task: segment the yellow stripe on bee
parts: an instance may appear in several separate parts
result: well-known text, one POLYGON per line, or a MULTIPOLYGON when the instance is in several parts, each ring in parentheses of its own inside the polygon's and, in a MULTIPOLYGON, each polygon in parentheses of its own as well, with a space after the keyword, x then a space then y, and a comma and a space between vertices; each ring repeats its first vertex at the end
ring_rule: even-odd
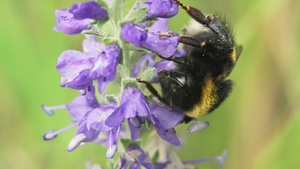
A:
POLYGON ((193 108, 189 111, 188 111, 184 113, 191 117, 196 117, 204 115, 206 115, 210 109, 216 102, 218 97, 217 94, 217 88, 214 83, 213 80, 213 78, 209 76, 207 76, 205 80, 205 84, 202 87, 202 92, 201 97, 199 102, 195 104, 193 108))
POLYGON ((230 57, 235 64, 236 62, 236 51, 234 46, 233 49, 233 50, 231 54, 230 53, 230 57))

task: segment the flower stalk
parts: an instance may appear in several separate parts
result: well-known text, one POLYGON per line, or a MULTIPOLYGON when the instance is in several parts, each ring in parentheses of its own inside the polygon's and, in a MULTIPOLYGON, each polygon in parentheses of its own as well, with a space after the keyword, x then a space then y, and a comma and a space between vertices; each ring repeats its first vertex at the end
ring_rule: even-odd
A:
MULTIPOLYGON (((118 149, 120 139, 130 139, 130 145, 123 145, 126 150, 120 158, 119 168, 130 166, 136 168, 142 166, 149 168, 165 168, 172 160, 161 163, 153 163, 150 158, 138 144, 142 131, 150 132, 154 130, 160 138, 171 144, 178 146, 181 144, 174 127, 183 123, 187 116, 175 108, 172 112, 164 109, 148 101, 148 96, 144 95, 144 87, 137 82, 136 78, 158 84, 158 79, 157 75, 160 70, 170 70, 175 67, 175 63, 165 60, 156 62, 156 53, 165 57, 176 56, 180 57, 184 55, 184 49, 178 50, 179 34, 172 32, 167 25, 168 19, 178 14, 178 6, 176 2, 171 0, 137 0, 129 11, 124 14, 124 0, 96 0, 73 4, 69 9, 59 9, 55 13, 56 26, 53 31, 70 35, 83 34, 85 38, 82 43, 83 51, 73 50, 66 50, 58 57, 56 68, 61 77, 60 86, 78 90, 79 94, 72 102, 64 105, 49 107, 42 105, 42 109, 51 117, 55 109, 67 109, 72 119, 72 124, 58 131, 51 130, 44 135, 45 140, 52 140, 60 133, 71 128, 78 126, 77 130, 66 149, 71 152, 84 143, 91 142, 101 143, 107 147, 106 158, 113 158, 118 149), (109 93, 107 89, 111 86, 119 87, 119 92, 109 93), (171 36, 160 36, 165 33, 171 36)), ((200 122, 196 119, 191 119, 196 122, 189 127, 190 133, 194 133, 207 127, 209 122, 200 122)), ((182 162, 182 165, 211 160, 218 160, 219 156, 211 158, 182 162)))

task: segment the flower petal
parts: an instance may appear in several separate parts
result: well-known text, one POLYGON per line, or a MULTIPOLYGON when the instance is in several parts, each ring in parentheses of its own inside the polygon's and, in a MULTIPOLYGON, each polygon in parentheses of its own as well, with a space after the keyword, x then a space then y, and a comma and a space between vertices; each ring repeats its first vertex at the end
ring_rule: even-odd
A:
POLYGON ((175 109, 171 112, 160 107, 156 105, 152 105, 151 110, 151 114, 153 114, 158 120, 162 127, 166 130, 173 128, 183 121, 186 116, 185 114, 175 109))
POLYGON ((124 40, 133 44, 138 47, 140 47, 146 41, 147 37, 147 33, 144 31, 140 29, 142 28, 138 25, 133 23, 126 23, 122 25, 121 31, 121 35, 124 40))
POLYGON ((107 16, 107 11, 103 8, 102 8, 101 4, 96 3, 98 2, 91 1, 89 2, 77 3, 73 4, 69 11, 73 14, 75 19, 80 20, 88 18, 96 20, 102 20, 106 18, 107 16))
POLYGON ((119 107, 106 119, 105 124, 110 127, 115 127, 120 126, 124 119, 124 114, 122 109, 122 105, 119 107))
POLYGON ((170 143, 175 145, 178 146, 180 145, 180 142, 176 134, 176 132, 174 128, 173 128, 166 130, 164 128, 159 122, 156 118, 154 118, 155 120, 156 121, 154 126, 155 126, 157 133, 161 138, 169 142, 170 143))
POLYGON ((74 18, 73 14, 70 13, 68 9, 60 9, 55 11, 55 21, 57 25, 58 26, 53 29, 54 32, 63 32, 64 34, 71 35, 79 34, 84 30, 94 29, 93 28, 93 26, 89 24, 92 20, 91 19, 77 20, 74 18))
POLYGON ((84 39, 82 43, 83 49, 83 53, 87 54, 89 57, 93 57, 96 58, 98 56, 99 52, 104 50, 105 47, 103 43, 98 42, 96 38, 94 36, 86 35, 85 34, 86 39, 84 39))
POLYGON ((150 31, 148 32, 168 32, 169 30, 168 23, 168 19, 160 18, 158 18, 158 21, 154 22, 154 23, 151 27, 150 26, 148 30, 150 31))
POLYGON ((82 70, 75 78, 70 81, 65 81, 63 84, 63 86, 65 86, 69 88, 79 90, 84 89, 91 85, 93 80, 90 76, 90 73, 91 69, 84 69, 86 70, 82 70))
POLYGON ((139 120, 135 117, 132 118, 129 118, 128 121, 129 128, 131 132, 131 138, 134 143, 136 140, 137 140, 140 133, 141 127, 140 123, 138 127, 137 123, 139 120))
POLYGON ((173 56, 177 50, 177 47, 179 43, 179 34, 173 33, 170 34, 171 36, 172 37, 160 36, 159 33, 150 32, 149 34, 148 32, 148 36, 144 44, 143 43, 143 47, 147 48, 167 58, 173 56))
POLYGON ((109 83, 110 81, 107 80, 106 77, 101 76, 97 78, 97 82, 98 88, 99 93, 102 94, 102 93, 105 89, 109 83))
POLYGON ((66 107, 68 111, 72 117, 73 118, 77 120, 75 121, 80 121, 86 113, 94 108, 95 107, 90 106, 86 100, 85 96, 79 95, 70 103, 66 104, 66 107))
POLYGON ((56 67, 59 74, 67 80, 65 81, 70 81, 77 77, 81 71, 88 69, 92 69, 94 65, 94 59, 89 57, 85 54, 79 51, 73 50, 66 50, 60 55, 57 61, 56 67))
POLYGON ((209 123, 205 121, 198 121, 194 123, 188 127, 189 133, 194 133, 204 129, 208 127, 209 125, 209 123))
POLYGON ((168 0, 150 0, 143 4, 150 6, 149 7, 147 13, 147 18, 155 18, 159 17, 164 18, 170 18, 174 16, 178 13, 178 6, 176 2, 168 0))

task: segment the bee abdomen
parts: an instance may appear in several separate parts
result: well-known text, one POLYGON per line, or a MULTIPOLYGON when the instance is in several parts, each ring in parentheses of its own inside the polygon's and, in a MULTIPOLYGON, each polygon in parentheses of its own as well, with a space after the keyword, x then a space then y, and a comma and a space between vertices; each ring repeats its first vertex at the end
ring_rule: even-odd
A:
POLYGON ((228 80, 219 82, 215 82, 213 78, 209 76, 207 77, 206 78, 205 82, 202 86, 202 89, 199 101, 189 110, 184 113, 191 117, 196 117, 205 115, 211 112, 219 106, 228 96, 232 89, 233 84, 231 80, 228 80))

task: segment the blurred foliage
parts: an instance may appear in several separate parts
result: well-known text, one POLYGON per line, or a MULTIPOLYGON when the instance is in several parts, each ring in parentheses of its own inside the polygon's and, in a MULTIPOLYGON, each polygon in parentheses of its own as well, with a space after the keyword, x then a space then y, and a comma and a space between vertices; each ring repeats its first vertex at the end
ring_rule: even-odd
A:
MULTIPOLYGON (((205 130, 195 134, 186 134, 186 143, 179 151, 179 156, 184 160, 220 155, 224 149, 228 149, 228 156, 223 168, 228 169, 264 169, 268 168, 277 169, 294 169, 299 168, 300 136, 300 56, 299 52, 300 38, 300 0, 254 0, 250 1, 238 0, 213 0, 207 1, 201 0, 182 0, 183 4, 194 6, 206 13, 218 12, 227 16, 232 24, 236 37, 236 42, 243 45, 244 49, 235 69, 229 77, 235 81, 235 88, 229 99, 213 113, 200 119, 209 121, 211 125, 205 130)), ((45 132, 52 128, 59 129, 70 124, 67 111, 57 111, 53 117, 48 117, 40 108, 40 104, 45 104, 50 106, 69 103, 77 96, 78 92, 58 86, 60 77, 55 68, 56 60, 62 51, 69 49, 81 50, 82 35, 72 36, 51 32, 55 25, 54 16, 54 10, 61 8, 67 8, 77 1, 72 0, 58 1, 14 1, 2 0, 0 14, 1 18, 0 35, 0 86, 1 90, 0 101, 0 168, 22 169, 45 169, 62 168, 83 169, 85 158, 90 158, 94 162, 106 165, 107 160, 105 158, 106 148, 93 144, 88 144, 71 152, 67 152, 66 148, 76 129, 69 130, 50 142, 45 141, 41 138, 45 132)), ((190 17, 181 9, 179 15, 171 19, 169 23, 172 30, 179 33, 181 28, 189 24, 190 17)), ((200 168, 217 168, 214 161, 196 165, 200 168)), ((180 125, 180 131, 186 133, 187 125, 180 125)))

